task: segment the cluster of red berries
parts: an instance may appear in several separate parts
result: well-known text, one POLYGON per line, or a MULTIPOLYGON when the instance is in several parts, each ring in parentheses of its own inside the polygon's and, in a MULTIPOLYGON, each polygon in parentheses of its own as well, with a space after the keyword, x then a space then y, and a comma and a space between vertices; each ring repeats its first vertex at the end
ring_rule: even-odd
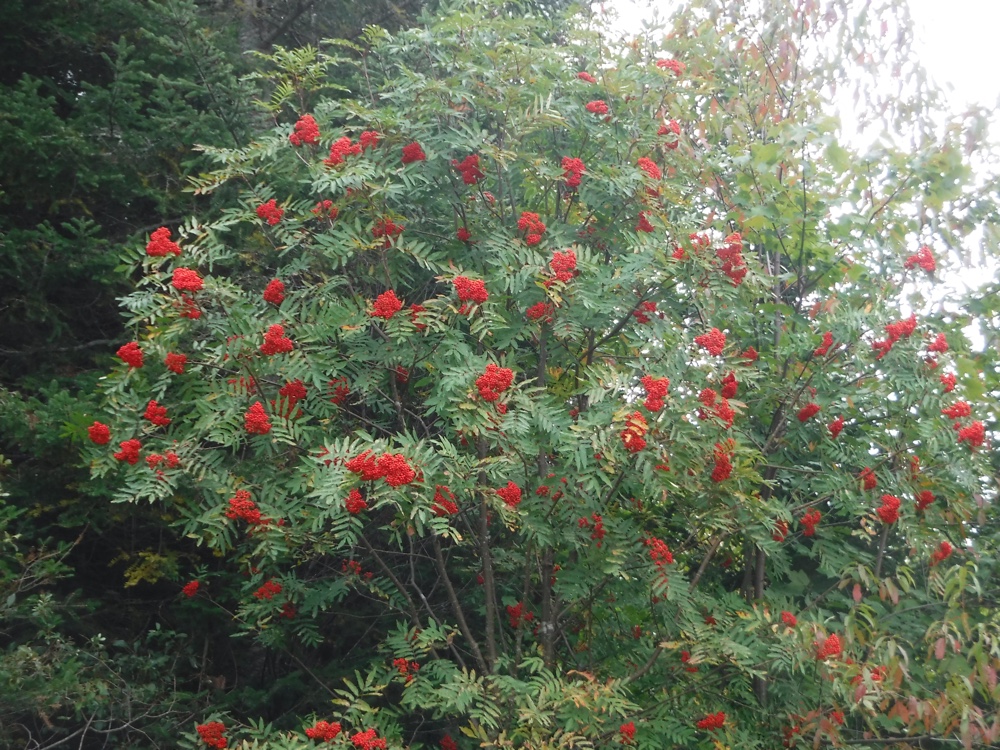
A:
POLYGON ((263 405, 260 401, 256 401, 247 411, 244 416, 244 424, 246 431, 250 434, 266 435, 272 430, 272 425, 267 414, 264 409, 263 405))
POLYGON ((945 353, 949 351, 949 346, 946 337, 944 333, 938 333, 935 339, 928 347, 928 352, 939 353, 945 353))
POLYGON ((674 563, 674 558, 668 546, 663 540, 653 537, 647 537, 643 542, 645 546, 649 548, 649 556, 651 561, 657 568, 661 568, 666 565, 674 563))
POLYGON ((512 509, 516 509, 522 500, 522 489, 512 481, 508 481, 508 484, 504 487, 496 490, 498 496, 500 496, 506 505, 512 509))
POLYGON ((643 301, 638 306, 632 313, 632 314, 640 324, 644 324, 649 323, 651 319, 650 315, 656 315, 662 319, 663 315, 657 311, 656 303, 651 301, 643 301))
POLYGON ((253 595, 257 600, 270 600, 282 592, 283 588, 280 583, 274 581, 269 579, 256 590, 253 595))
POLYGON ((723 246, 715 252, 717 257, 721 262, 720 269, 728 278, 733 286, 740 286, 746 275, 747 269, 742 252, 742 237, 740 233, 732 233, 725 238, 723 246))
POLYGON ((348 496, 345 501, 346 510, 352 515, 356 515, 363 510, 367 509, 368 505, 358 489, 355 488, 350 491, 348 496))
POLYGON ((563 157, 561 163, 562 169, 564 170, 563 179, 567 188, 574 189, 578 187, 581 183, 581 179, 586 170, 584 163, 581 159, 574 157, 563 157))
POLYGON ((822 518, 820 511, 814 509, 805 513, 800 520, 800 522, 804 530, 802 535, 811 537, 815 535, 816 526, 818 525, 822 518))
POLYGON ((638 222, 636 227, 636 231, 647 233, 652 233, 655 228, 648 219, 646 211, 640 211, 638 215, 638 222))
POLYGON ((601 549, 606 532, 601 514, 593 513, 590 518, 582 517, 578 519, 578 527, 582 529, 587 529, 591 530, 590 538, 597 542, 596 547, 601 549))
POLYGON ((619 733, 622 744, 628 745, 633 744, 636 730, 634 722, 629 722, 627 723, 623 723, 619 728, 619 733))
POLYGON ((709 714, 695 724, 697 728, 709 731, 714 731, 723 728, 726 720, 726 714, 720 711, 714 714, 709 714))
POLYGON ((877 478, 873 470, 869 467, 864 467, 860 473, 859 478, 862 482, 863 488, 866 490, 874 489, 877 485, 877 478))
POLYGON ((197 725, 196 730, 201 739, 207 746, 218 750, 222 750, 227 747, 227 740, 224 736, 225 728, 224 724, 220 722, 210 722, 205 724, 197 725))
POLYGON ((159 405, 156 400, 150 400, 147 405, 143 417, 156 426, 166 426, 170 424, 172 420, 167 417, 167 408, 159 405))
POLYGON ((484 401, 493 402, 499 400, 501 393, 509 388, 513 381, 513 371, 508 368, 500 367, 493 363, 488 363, 485 372, 476 379, 475 384, 480 396, 484 401))
POLYGON ((459 314, 467 314, 472 305, 480 305, 486 302, 489 296, 483 280, 478 279, 472 280, 464 276, 458 276, 452 281, 459 299, 462 304, 459 309, 459 314))
POLYGON ((169 352, 165 358, 165 365, 167 369, 177 374, 184 374, 184 370, 187 360, 187 356, 182 353, 177 353, 169 352))
POLYGON ((327 218, 333 220, 337 218, 339 214, 339 208, 334 205, 332 200, 328 199, 325 199, 317 202, 311 212, 319 218, 327 218))
POLYGON ((816 402, 811 402, 798 411, 797 417, 798 421, 805 422, 820 412, 821 408, 816 402))
POLYGON ((552 303, 541 301, 531 306, 525 311, 525 315, 529 320, 536 321, 541 321, 550 323, 553 321, 555 309, 552 303))
POLYGON ((272 198, 268 201, 257 206, 256 211, 257 216, 262 220, 266 221, 268 225, 272 226, 276 225, 282 220, 284 213, 284 209, 280 207, 276 204, 276 200, 272 198))
POLYGON ((423 161, 426 160, 426 156, 421 146, 418 142, 412 142, 402 148, 402 156, 401 160, 404 165, 419 161, 423 161))
POLYGON ((713 328, 707 333, 701 335, 695 338, 694 342, 714 356, 718 356, 722 354, 726 343, 726 334, 717 328, 713 328))
POLYGON ((446 485, 436 485, 433 499, 432 510, 436 516, 440 517, 454 515, 458 513, 459 509, 455 501, 454 495, 446 485))
POLYGON ((791 613, 787 611, 782 611, 781 616, 781 620, 786 626, 791 627, 795 627, 797 624, 797 618, 791 613))
POLYGON ((930 275, 936 270, 936 261, 930 248, 927 245, 920 247, 917 253, 908 257, 904 263, 904 269, 910 269, 917 265, 930 275))
POLYGON ((142 350, 137 342, 128 342, 119 348, 116 353, 118 357, 132 368, 137 369, 143 367, 144 361, 144 356, 142 350))
POLYGON ((338 722, 317 721, 313 727, 304 730, 307 737, 314 740, 329 742, 335 739, 342 732, 342 725, 338 722))
POLYGON ((374 224, 371 231, 374 239, 384 239, 383 247, 388 249, 391 245, 393 240, 403 232, 405 227, 395 223, 391 218, 383 217, 377 220, 374 224))
POLYGON ((294 347, 292 340, 285 336, 285 331, 283 326, 279 324, 270 325, 264 336, 264 341, 259 350, 268 357, 277 354, 290 352, 294 347))
POLYGON ((842 646, 838 635, 834 633, 826 637, 821 643, 817 643, 817 659, 822 660, 839 656, 842 652, 842 646))
POLYGON ((668 149, 674 150, 678 148, 681 129, 680 124, 675 120, 670 120, 668 123, 661 124, 657 132, 658 137, 672 134, 677 137, 663 145, 668 149))
POLYGON ((390 289, 377 297, 374 302, 371 313, 372 317, 378 317, 387 320, 391 319, 394 315, 402 309, 403 303, 396 295, 394 291, 390 289))
POLYGON ((626 418, 625 427, 620 435, 623 444, 627 451, 631 453, 636 453, 644 449, 647 444, 645 436, 648 431, 648 424, 640 412, 635 411, 626 418))
POLYGON ((187 291, 194 292, 202 290, 205 282, 196 270, 183 267, 173 269, 172 280, 172 286, 179 291, 187 291))
POLYGON ((577 72, 577 78, 579 79, 593 84, 597 82, 595 78, 592 75, 585 71, 577 72))
POLYGON ((469 185, 475 184, 486 177, 479 167, 479 157, 476 153, 468 156, 460 162, 456 160, 452 160, 452 166, 461 174, 464 184, 469 185))
POLYGON ((916 319, 915 315, 911 315, 908 319, 897 321, 886 325, 885 329, 888 336, 886 339, 872 342, 872 350, 878 352, 876 360, 882 359, 892 348, 896 342, 903 338, 907 338, 911 336, 915 330, 916 326, 916 319))
POLYGON ((386 750, 387 743, 385 738, 378 738, 376 730, 373 728, 354 734, 350 739, 356 750, 386 750))
POLYGON ((540 219, 538 213, 526 212, 522 212, 517 223, 518 230, 525 233, 525 243, 529 246, 533 246, 541 242, 542 236, 546 230, 546 226, 540 219))
POLYGON ((121 450, 112 455, 116 460, 126 462, 131 465, 135 465, 138 461, 141 448, 141 444, 139 440, 135 439, 131 439, 120 443, 121 450))
POLYGON ((672 71, 676 76, 682 76, 686 69, 686 64, 674 59, 661 59, 656 61, 656 66, 661 69, 672 71))
POLYGON ((732 439, 728 439, 725 443, 715 443, 713 454, 715 464, 711 476, 711 480, 716 483, 724 481, 730 477, 733 468, 731 460, 731 455, 735 447, 735 443, 732 439))
POLYGON ((289 136, 289 141, 293 146, 314 145, 319 145, 320 132, 317 123, 312 115, 307 114, 301 116, 294 126, 293 132, 289 136))
POLYGON ((833 439, 837 438, 843 429, 845 424, 845 420, 843 416, 839 416, 829 423, 828 428, 833 439))
POLYGON ((954 552, 952 545, 947 541, 942 541, 937 549, 931 554, 930 561, 930 565, 936 565, 949 557, 954 552))
POLYGON ((412 483, 416 478, 416 473, 402 454, 395 454, 385 453, 376 458, 372 451, 366 450, 361 454, 345 463, 345 467, 351 472, 361 474, 362 481, 374 481, 383 478, 392 488, 412 483))
POLYGON ((234 496, 228 500, 229 508, 224 515, 231 520, 242 520, 252 526, 263 524, 264 522, 259 509, 253 501, 249 492, 245 490, 237 490, 234 496))
POLYGON ((285 300, 285 284, 279 279, 275 278, 268 283, 263 293, 263 298, 265 302, 278 306, 285 300))
POLYGON ((393 665, 401 676, 405 677, 406 683, 409 684, 413 679, 419 669, 419 664, 415 661, 409 661, 404 658, 395 658, 393 661, 393 665))
POLYGON ((324 161, 325 166, 337 166, 343 163, 348 155, 360 155, 365 147, 360 143, 354 144, 349 137, 345 136, 331 144, 329 155, 324 161))
POLYGON ((821 346, 816 348, 813 353, 814 357, 819 357, 826 356, 833 344, 833 337, 832 332, 828 331, 823 334, 821 346))
POLYGON ((899 517, 899 510, 901 502, 898 497, 888 494, 883 494, 881 498, 882 505, 876 511, 882 522, 888 525, 897 521, 899 517))
POLYGON ((146 246, 146 255, 153 257, 163 257, 170 254, 178 257, 181 253, 180 246, 171 240, 171 230, 166 227, 160 227, 151 234, 150 240, 146 246))
POLYGON ((658 411, 662 409, 664 405, 664 400, 668 393, 670 382, 668 377, 658 378, 646 374, 640 381, 647 394, 644 404, 645 408, 652 412, 658 411))
POLYGON ((609 111, 607 103, 602 100, 594 100, 586 104, 585 108, 588 112, 599 115, 606 115, 609 111))
MULTIPOLYGON (((550 267, 554 275, 554 279, 564 283, 568 282, 576 275, 577 259, 575 252, 571 249, 563 251, 555 251, 550 262, 550 267)), ((546 287, 550 284, 546 282, 546 287)))
POLYGON ((511 628, 517 629, 523 622, 530 622, 534 620, 534 615, 531 611, 526 611, 522 602, 517 602, 516 605, 508 605, 506 608, 511 628))
POLYGON ((932 492, 928 490, 924 490, 917 493, 915 498, 917 503, 916 511, 920 512, 924 510, 937 499, 932 492))
POLYGON ((647 157, 640 157, 637 162, 637 166, 652 180, 660 180, 662 177, 662 173, 658 165, 653 161, 647 157))
POLYGON ((727 430, 732 426, 735 416, 735 412, 730 405, 727 397, 718 398, 718 395, 714 389, 706 388, 699 393, 699 399, 705 408, 698 410, 698 415, 700 419, 706 419, 712 416, 716 417, 722 422, 727 430))
POLYGON ((200 587, 200 582, 197 580, 193 580, 182 586, 182 594, 188 598, 193 598, 197 593, 200 587))

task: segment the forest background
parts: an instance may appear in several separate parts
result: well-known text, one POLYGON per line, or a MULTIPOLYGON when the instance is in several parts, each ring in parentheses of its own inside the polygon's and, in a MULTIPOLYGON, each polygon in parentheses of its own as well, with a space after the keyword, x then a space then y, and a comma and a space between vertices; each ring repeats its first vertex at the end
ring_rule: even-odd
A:
MULTIPOLYGON (((299 63, 290 51, 345 38, 348 59, 381 42, 370 24, 399 32, 455 10, 416 3, 240 2, 58 2, 16 4, 0 34, 3 150, 0 154, 0 316, 0 646, 0 747, 50 747, 69 740, 82 746, 174 746, 179 731, 201 743, 193 729, 215 716, 278 745, 307 719, 326 717, 331 697, 315 689, 356 670, 384 643, 333 618, 321 627, 350 634, 354 643, 264 638, 207 599, 188 600, 181 589, 224 553, 191 544, 189 530, 156 503, 120 503, 124 479, 98 467, 86 430, 108 404, 101 388, 119 347, 133 339, 119 306, 141 277, 134 257, 160 226, 181 233, 191 216, 215 216, 234 204, 234 192, 206 187, 223 151, 247 149, 304 114, 293 99, 276 99, 281 75, 299 63)), ((849 3, 830 3, 825 42, 798 59, 817 85, 852 87, 865 112, 860 126, 887 133, 865 156, 905 198, 869 186, 870 220, 932 226, 946 238, 935 250, 941 268, 958 274, 975 262, 992 269, 996 252, 993 154, 986 149, 987 112, 950 116, 910 54, 906 14, 890 2, 865 12, 849 3), (928 174, 909 184, 903 175, 919 162, 928 174), (894 70, 897 86, 884 87, 885 70, 894 70)), ((996 744, 995 559, 996 519, 991 509, 997 457, 986 449, 967 484, 974 522, 949 536, 957 548, 975 535, 967 558, 941 584, 947 615, 924 624, 952 623, 930 640, 929 662, 943 662, 939 643, 956 653, 979 632, 980 651, 943 670, 976 684, 964 697, 930 685, 942 675, 926 671, 928 693, 948 698, 919 733, 896 706, 923 718, 898 682, 891 697, 880 694, 878 665, 858 671, 885 722, 858 717, 842 736, 828 712, 796 719, 790 711, 774 729, 726 736, 735 747, 762 746, 806 725, 810 742, 861 744, 871 738, 922 747, 996 744)), ((963 393, 991 430, 1000 391, 995 280, 961 298, 935 296, 925 278, 909 275, 891 292, 873 290, 892 253, 909 258, 908 241, 928 238, 910 226, 887 238, 885 255, 850 280, 880 299, 905 299, 897 315, 926 314, 945 326, 963 393)), ((724 593, 727 586, 749 602, 764 599, 755 580, 748 586, 726 570, 766 548, 727 546, 732 532, 709 524, 686 548, 695 585, 703 575, 732 621, 743 617, 724 593)), ((830 577, 828 582, 859 608, 868 594, 884 603, 900 593, 873 556, 857 572, 830 577)), ((559 47, 562 2, 507 5, 495 16, 498 30, 522 22, 559 47)), ((746 677, 747 695, 763 705, 767 692, 754 660, 729 665, 708 645, 694 660, 706 678, 746 677)), ((360 68, 343 65, 338 80, 299 86, 306 96, 344 98, 371 85, 360 68)), ((714 746, 720 736, 652 722, 637 743, 714 746)), ((733 22, 757 33, 761 47, 797 30, 762 23, 781 14, 762 1, 733 22)), ((590 737, 551 737, 535 727, 526 746, 632 741, 613 722, 590 737)), ((856 157, 836 142, 832 124, 822 153, 834 173, 854 176, 856 157)), ((787 564, 786 601, 813 599, 794 571, 814 568, 804 551, 787 564)), ((617 686, 595 700, 626 727, 632 714, 617 686)), ((681 638, 658 644, 653 639, 638 666, 680 649, 681 638)), ((680 19, 716 12, 709 1, 680 8, 680 19)), ((402 719, 409 744, 438 742, 402 719)), ((825 17, 817 3, 793 3, 801 18, 825 17)), ((475 743, 509 741, 472 724, 475 743)), ((588 700, 570 693, 572 677, 551 690, 565 700, 588 700)), ((754 162, 776 167, 787 154, 777 151, 754 162)), ((593 541, 595 518, 587 513, 581 538, 593 541)), ((545 669, 552 668, 551 643, 538 645, 545 669)), ((538 569, 551 575, 553 561, 540 552, 538 569)), ((623 601, 616 616, 642 621, 623 601)), ((747 467, 747 482, 775 481, 747 467)), ((517 626, 517 655, 530 650, 517 626)), ((636 382, 622 401, 638 404, 636 382)), ((645 44, 658 35, 647 29, 637 36, 645 44)), ((707 137, 692 124, 689 140, 707 137)), ((906 567, 905 544, 894 559, 906 567)), ((628 684, 644 677, 638 671, 622 679, 628 684)), ((592 613, 567 629, 596 621, 592 613)), ((792 703, 772 686, 772 699, 792 703)), ((235 592, 240 581, 218 579, 235 592)))

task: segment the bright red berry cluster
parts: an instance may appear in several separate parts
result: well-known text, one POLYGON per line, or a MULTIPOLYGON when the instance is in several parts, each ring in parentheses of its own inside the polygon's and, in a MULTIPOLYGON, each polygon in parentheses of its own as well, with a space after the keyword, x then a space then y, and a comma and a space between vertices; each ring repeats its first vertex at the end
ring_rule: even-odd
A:
POLYGON ((653 537, 648 537, 643 542, 645 546, 649 548, 649 556, 651 561, 657 568, 661 568, 666 565, 674 563, 674 558, 668 546, 663 540, 653 537))
POLYGON ((681 129, 680 124, 675 120, 670 120, 670 121, 661 125, 658 130, 657 134, 661 136, 674 134, 675 138, 665 144, 665 148, 673 150, 678 148, 681 129))
POLYGON ((377 317, 387 320, 391 319, 394 315, 402 309, 403 303, 396 295, 394 291, 390 289, 377 297, 374 301, 371 316, 377 317))
POLYGON ((697 728, 709 731, 714 731, 723 728, 726 720, 726 714, 720 711, 714 714, 709 714, 695 724, 697 728))
POLYGON ((462 303, 458 312, 465 315, 469 312, 471 305, 480 305, 486 302, 489 296, 488 292, 485 287, 484 281, 479 279, 471 280, 464 276, 458 276, 452 281, 459 299, 462 303))
POLYGON ((386 750, 387 743, 385 738, 378 738, 376 730, 372 728, 355 734, 350 739, 356 750, 386 750))
POLYGON ((830 658, 834 658, 838 656, 842 653, 842 646, 838 635, 834 633, 826 637, 821 643, 817 643, 817 658, 821 660, 830 658))
POLYGON ((267 222, 268 225, 273 226, 277 224, 282 220, 284 213, 284 209, 278 206, 275 199, 271 199, 265 203, 259 205, 256 209, 256 213, 259 218, 267 222))
POLYGON ((866 490, 874 489, 877 485, 877 478, 873 470, 869 467, 864 467, 860 473, 859 478, 862 482, 863 488, 866 490))
POLYGON ((949 351, 949 346, 946 337, 944 333, 938 333, 935 339, 928 347, 928 352, 941 353, 945 353, 949 351))
POLYGON ((881 498, 882 505, 876 511, 882 522, 888 525, 897 521, 899 517, 899 510, 901 502, 898 497, 888 494, 883 494, 881 498))
POLYGON ((578 187, 581 183, 581 179, 586 170, 584 163, 580 158, 574 157, 563 157, 561 163, 563 171, 563 179, 567 188, 574 189, 578 187))
POLYGON ((699 336, 695 338, 695 343, 702 347, 712 355, 717 356, 721 355, 724 349, 726 342, 726 334, 717 328, 713 328, 707 333, 699 336))
POLYGON ((263 343, 259 350, 264 354, 270 356, 281 353, 287 353, 293 349, 294 345, 291 339, 285 336, 284 326, 278 324, 270 325, 265 335, 263 343))
POLYGON ((144 363, 143 351, 137 342, 129 342, 117 349, 117 356, 124 362, 134 369, 142 368, 144 363))
POLYGON ((225 727, 221 722, 210 722, 205 724, 197 725, 196 730, 203 742, 209 747, 219 750, 224 750, 227 746, 227 739, 224 737, 225 727))
POLYGON ((550 262, 550 267, 556 280, 564 283, 568 282, 576 275, 577 259, 575 252, 571 249, 563 251, 555 251, 550 262))
POLYGON ((632 313, 632 314, 640 324, 644 324, 649 323, 651 319, 650 315, 656 315, 662 319, 663 315, 657 311, 656 303, 651 301, 643 301, 638 306, 632 313))
POLYGON ((285 300, 285 284, 279 279, 275 278, 268 283, 263 293, 263 298, 265 302, 278 306, 285 300))
POLYGON ((640 412, 635 411, 626 418, 625 427, 620 434, 621 439, 625 449, 631 453, 636 453, 644 449, 647 444, 645 436, 648 431, 648 424, 640 412))
POLYGON ((525 232, 525 243, 529 246, 533 246, 541 242, 542 236, 546 230, 546 226, 540 219, 538 214, 530 212, 522 212, 516 225, 520 231, 525 232))
POLYGON ((334 740, 342 731, 342 725, 338 722, 317 721, 313 727, 304 729, 306 736, 311 739, 327 742, 334 740))
POLYGON ((522 500, 522 491, 520 487, 511 481, 508 481, 508 484, 504 487, 496 490, 498 497, 499 495, 506 505, 512 509, 516 509, 522 500))
POLYGON ((419 161, 423 161, 426 160, 426 156, 421 146, 418 142, 413 142, 403 147, 401 160, 404 165, 419 161))
POLYGON ((478 377, 475 382, 479 395, 484 401, 493 402, 499 400, 501 393, 509 388, 513 382, 513 370, 501 367, 493 363, 488 363, 484 374, 478 377))
POLYGON ((455 501, 454 495, 446 485, 436 485, 431 509, 434 514, 439 517, 454 515, 458 513, 459 509, 455 501))
POLYGON ((546 322, 550 323, 553 321, 555 309, 552 303, 542 301, 534 304, 525 311, 525 315, 529 320, 546 322))
POLYGON ((90 440, 97 445, 105 445, 110 441, 111 435, 109 426, 98 421, 94 421, 92 425, 88 427, 88 435, 90 440))
POLYGON ((622 744, 628 745, 633 743, 635 735, 636 729, 634 722, 623 723, 619 728, 619 733, 622 744))
POLYGON ((200 582, 197 580, 193 580, 185 584, 182 588, 182 594, 189 598, 193 598, 197 593, 200 587, 200 582))
POLYGON ((585 71, 577 72, 577 78, 592 84, 597 82, 595 78, 592 75, 585 71))
POLYGON ((928 490, 924 490, 917 493, 916 496, 917 505, 916 509, 919 513, 924 510, 937 499, 932 492, 928 490))
POLYGON ((814 350, 813 355, 816 357, 826 356, 833 344, 833 339, 832 332, 828 331, 823 334, 822 344, 814 350))
POLYGON ((116 460, 126 462, 131 465, 135 465, 138 461, 141 448, 141 444, 139 440, 135 439, 131 439, 120 443, 121 450, 112 455, 116 460))
POLYGON ((329 155, 324 161, 325 166, 337 166, 343 163, 348 155, 358 155, 362 153, 364 146, 360 143, 354 144, 349 137, 345 136, 331 144, 329 155))
POLYGON ((588 112, 599 115, 606 115, 608 112, 608 105, 602 100, 594 100, 586 104, 585 108, 588 112))
POLYGON ((783 623, 789 627, 795 627, 797 624, 797 618, 791 613, 787 611, 782 611, 781 615, 781 619, 783 623))
POLYGON ((270 600, 282 592, 283 588, 280 583, 269 579, 254 592, 253 596, 259 600, 270 600))
POLYGON ((184 370, 187 360, 187 356, 182 353, 177 353, 169 352, 165 358, 165 365, 167 369, 177 374, 184 374, 184 370))
POLYGON ((486 177, 479 167, 479 161, 480 157, 476 154, 471 154, 460 162, 456 160, 452 160, 452 166, 461 174, 464 184, 469 185, 475 184, 486 177))
POLYGON ((348 496, 345 501, 346 510, 352 515, 357 515, 363 510, 367 509, 368 505, 358 489, 355 488, 350 491, 348 496))
POLYGON ((525 610, 523 602, 517 602, 516 605, 508 605, 506 608, 511 628, 517 629, 524 622, 530 622, 534 620, 534 613, 525 610))
POLYGON ((845 424, 845 418, 841 415, 828 424, 828 428, 833 439, 837 438, 843 429, 845 424))
POLYGON ((402 454, 396 454, 384 453, 377 459, 372 451, 366 450, 361 454, 345 463, 345 467, 351 472, 361 474, 362 481, 374 481, 383 478, 392 488, 412 483, 416 478, 416 473, 402 454))
POLYGON ((582 529, 586 528, 591 530, 590 538, 597 541, 596 547, 601 549, 606 532, 601 514, 593 513, 590 518, 582 517, 578 519, 578 527, 582 529))
POLYGON ((937 549, 932 554, 930 558, 930 565, 934 566, 948 558, 954 552, 952 545, 947 541, 942 541, 937 549))
POLYGON ((638 222, 635 230, 646 233, 652 233, 655 229, 648 219, 646 211, 640 211, 638 215, 638 222))
POLYGON ((821 411, 821 407, 814 402, 810 402, 799 411, 797 415, 797 420, 804 423, 821 411))
POLYGON ((244 424, 246 431, 250 434, 266 435, 272 430, 272 425, 261 401, 256 401, 247 411, 244 416, 244 424))
POLYGON ((900 339, 910 337, 915 330, 917 321, 915 315, 911 315, 908 319, 897 321, 886 325, 885 330, 888 336, 886 339, 872 342, 872 350, 878 352, 876 360, 882 359, 900 339))
POLYGON ((311 212, 319 218, 327 218, 333 220, 337 218, 339 214, 339 208, 334 205, 332 200, 328 199, 325 199, 317 202, 311 212))
POLYGON ((921 247, 917 253, 908 257, 904 263, 904 268, 909 269, 918 266, 930 275, 936 270, 936 261, 930 248, 926 245, 921 247))
POLYGON ((715 443, 713 454, 715 464, 711 476, 711 480, 716 483, 724 481, 730 477, 733 468, 731 460, 731 455, 735 447, 734 441, 731 438, 724 443, 715 443))
POLYGON ((637 165, 650 179, 659 180, 662 178, 662 173, 658 165, 653 161, 647 157, 638 157, 637 165))
POLYGON ((661 69, 669 70, 675 73, 675 75, 680 76, 686 71, 686 64, 674 59, 661 59, 656 61, 656 66, 661 69))
POLYGON ((802 535, 811 537, 815 535, 816 527, 822 519, 822 514, 817 510, 813 509, 805 513, 800 520, 800 522, 804 530, 802 535))
POLYGON ((289 141, 293 146, 314 145, 319 145, 320 132, 317 123, 312 115, 307 114, 301 116, 294 126, 293 132, 289 136, 289 141))
POLYGON ((644 405, 649 411, 658 411, 662 409, 664 405, 664 400, 668 393, 670 382, 668 377, 658 378, 646 374, 640 381, 647 394, 644 405))
POLYGON ((170 424, 172 420, 167 417, 167 408, 159 405, 156 400, 150 400, 147 405, 143 417, 156 426, 166 426, 170 424))
POLYGON ((203 279, 196 270, 183 267, 173 269, 171 285, 179 291, 197 292, 203 289, 204 283, 203 279))
POLYGON ((259 509, 253 501, 249 492, 245 490, 237 490, 234 496, 228 500, 229 507, 225 514, 226 517, 233 520, 242 520, 252 526, 264 523, 259 509))
POLYGON ((177 256, 181 255, 181 249, 175 242, 171 241, 171 230, 166 227, 160 227, 151 234, 150 239, 146 247, 146 255, 153 257, 163 257, 170 254, 177 256))
POLYGON ((982 446, 985 440, 985 429, 982 421, 974 421, 968 426, 959 430, 957 440, 959 443, 968 442, 971 447, 977 447, 982 446))

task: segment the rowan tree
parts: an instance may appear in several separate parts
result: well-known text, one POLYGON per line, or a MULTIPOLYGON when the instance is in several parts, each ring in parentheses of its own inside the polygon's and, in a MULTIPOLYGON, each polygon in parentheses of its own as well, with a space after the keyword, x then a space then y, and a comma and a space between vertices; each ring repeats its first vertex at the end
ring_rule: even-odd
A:
POLYGON ((95 474, 119 477, 119 502, 155 503, 183 534, 216 556, 178 576, 178 608, 205 601, 226 610, 259 647, 291 654, 332 700, 291 727, 206 711, 188 743, 219 747, 254 738, 270 748, 311 747, 315 740, 353 747, 772 747, 815 744, 914 747, 959 740, 970 746, 997 742, 997 627, 991 590, 992 542, 981 536, 994 495, 987 467, 992 404, 975 369, 961 315, 927 313, 918 298, 952 270, 967 168, 953 134, 913 149, 856 154, 840 142, 818 86, 828 71, 811 69, 797 51, 833 22, 818 4, 771 3, 772 26, 698 2, 676 17, 672 35, 647 34, 619 51, 578 18, 560 24, 512 15, 502 3, 462 3, 424 27, 394 36, 371 29, 360 46, 277 53, 268 108, 283 123, 244 149, 210 149, 219 168, 196 182, 199 193, 229 190, 228 208, 157 233, 125 258, 138 287, 123 303, 134 337, 107 378, 88 453, 95 474), (323 93, 347 66, 360 70, 361 90, 336 100, 323 93))

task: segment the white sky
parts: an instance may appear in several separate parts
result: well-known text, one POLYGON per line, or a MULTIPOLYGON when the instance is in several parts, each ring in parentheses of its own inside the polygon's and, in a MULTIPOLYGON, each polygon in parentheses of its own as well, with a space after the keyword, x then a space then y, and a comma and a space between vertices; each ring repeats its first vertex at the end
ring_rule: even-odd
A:
POLYGON ((950 98, 953 110, 961 110, 972 102, 988 107, 996 107, 1000 96, 1000 78, 996 57, 996 36, 1000 23, 1000 0, 909 0, 915 26, 917 48, 923 63, 933 79, 943 86, 953 88, 950 98))

